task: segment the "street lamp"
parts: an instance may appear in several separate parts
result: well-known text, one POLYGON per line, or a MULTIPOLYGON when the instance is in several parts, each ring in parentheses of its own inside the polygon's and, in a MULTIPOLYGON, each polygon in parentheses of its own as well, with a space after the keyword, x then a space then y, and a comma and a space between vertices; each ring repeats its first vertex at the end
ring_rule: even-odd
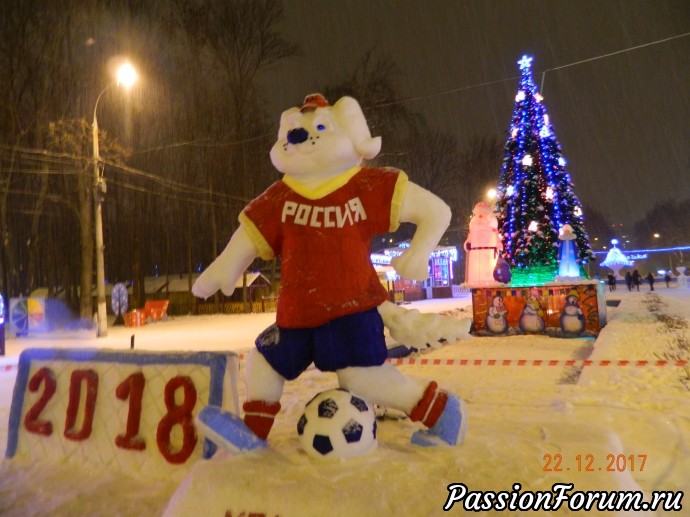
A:
MULTIPOLYGON (((95 222, 95 236, 97 283, 97 337, 107 337, 107 317, 105 291, 104 242, 103 237, 102 210, 102 202, 106 189, 105 181, 101 172, 99 164, 100 160, 98 134, 97 111, 98 104, 101 98, 114 84, 110 84, 103 89, 98 96, 94 108, 92 130, 94 190, 95 222)), ((137 73, 130 63, 124 63, 118 69, 116 75, 117 80, 116 84, 123 86, 127 91, 137 81, 137 73)))

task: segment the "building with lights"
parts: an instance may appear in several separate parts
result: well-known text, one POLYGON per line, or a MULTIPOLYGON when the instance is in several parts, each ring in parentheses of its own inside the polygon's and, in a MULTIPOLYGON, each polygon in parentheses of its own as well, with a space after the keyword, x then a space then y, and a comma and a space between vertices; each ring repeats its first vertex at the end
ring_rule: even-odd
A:
POLYGON ((458 249, 453 246, 438 246, 431 254, 429 258, 429 278, 424 281, 409 280, 400 277, 391 264, 392 259, 402 254, 409 246, 409 242, 403 242, 394 247, 385 249, 371 255, 371 260, 384 286, 390 294, 391 300, 399 303, 434 298, 450 298, 459 295, 460 285, 453 285, 454 273, 454 267, 458 260, 458 249))

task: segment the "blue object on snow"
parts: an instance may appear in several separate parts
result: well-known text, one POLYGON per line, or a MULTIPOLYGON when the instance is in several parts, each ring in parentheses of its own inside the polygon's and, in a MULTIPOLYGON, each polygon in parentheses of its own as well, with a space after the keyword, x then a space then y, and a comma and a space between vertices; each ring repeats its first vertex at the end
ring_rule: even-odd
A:
POLYGON ((266 441, 260 439, 247 427, 241 418, 216 406, 207 406, 199 412, 196 418, 196 424, 200 431, 210 440, 220 447, 235 452, 247 451, 256 449, 266 447, 266 441))
POLYGON ((426 447, 442 445, 452 445, 461 444, 463 443, 467 427, 467 414, 465 403, 454 394, 448 392, 448 399, 445 407, 441 415, 435 425, 428 430, 415 431, 410 441, 414 444, 426 447))
POLYGON ((387 356, 390 358, 399 358, 406 357, 414 353, 418 352, 418 349, 401 344, 388 348, 387 356))

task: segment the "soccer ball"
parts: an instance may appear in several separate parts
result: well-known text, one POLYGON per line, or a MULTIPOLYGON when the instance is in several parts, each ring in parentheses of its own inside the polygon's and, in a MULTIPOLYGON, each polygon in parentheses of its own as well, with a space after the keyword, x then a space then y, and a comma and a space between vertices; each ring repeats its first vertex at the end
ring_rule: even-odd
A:
POLYGON ((304 411, 296 426, 302 448, 310 457, 320 459, 331 459, 350 458, 368 453, 377 446, 376 431, 376 419, 373 406, 345 389, 339 388, 319 393, 306 404, 304 411))

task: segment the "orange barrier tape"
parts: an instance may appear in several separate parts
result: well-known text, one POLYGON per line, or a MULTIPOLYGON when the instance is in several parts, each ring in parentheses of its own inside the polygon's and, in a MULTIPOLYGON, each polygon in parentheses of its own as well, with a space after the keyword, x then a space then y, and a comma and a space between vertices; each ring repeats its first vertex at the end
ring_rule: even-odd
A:
MULTIPOLYGON (((690 366, 690 361, 684 360, 669 361, 663 360, 552 360, 500 359, 443 359, 411 358, 390 358, 385 361, 395 365, 445 366, 552 366, 583 367, 587 366, 644 367, 652 366, 657 367, 685 367, 690 366)), ((17 364, 0 365, 0 372, 9 372, 17 369, 17 364)), ((246 358, 245 354, 239 354, 239 358, 242 362, 246 358)))
POLYGON ((444 366, 616 366, 620 367, 629 366, 637 367, 650 366, 655 366, 659 367, 668 366, 684 367, 690 365, 690 361, 682 360, 673 361, 657 360, 543 360, 509 359, 437 359, 415 358, 390 358, 386 361, 395 365, 421 365, 444 366))

